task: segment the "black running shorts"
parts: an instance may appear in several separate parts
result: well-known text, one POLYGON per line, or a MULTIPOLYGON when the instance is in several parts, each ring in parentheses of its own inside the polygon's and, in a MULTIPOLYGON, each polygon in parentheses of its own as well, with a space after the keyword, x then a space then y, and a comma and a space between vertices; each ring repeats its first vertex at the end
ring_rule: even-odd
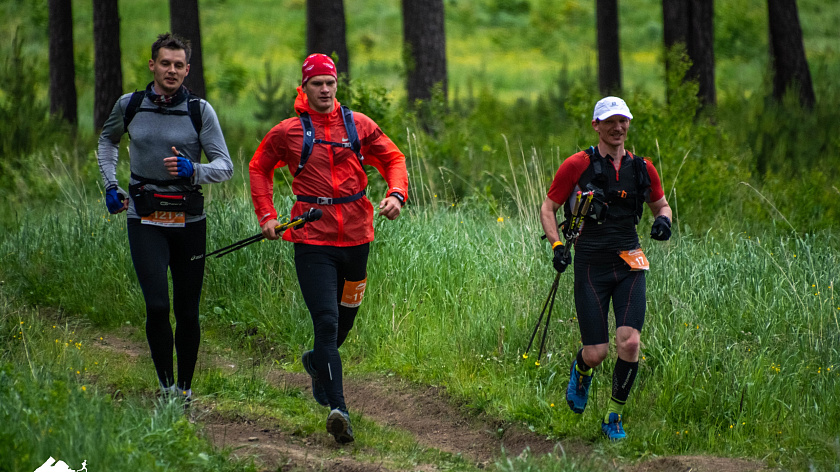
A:
POLYGON ((576 257, 574 264, 574 292, 576 309, 583 345, 593 345, 609 343, 609 333, 608 314, 610 301, 612 301, 616 327, 628 326, 641 331, 643 327, 646 307, 646 284, 645 271, 631 271, 629 267, 623 260, 616 256, 614 260, 607 262, 600 261, 596 263, 585 257, 576 257))

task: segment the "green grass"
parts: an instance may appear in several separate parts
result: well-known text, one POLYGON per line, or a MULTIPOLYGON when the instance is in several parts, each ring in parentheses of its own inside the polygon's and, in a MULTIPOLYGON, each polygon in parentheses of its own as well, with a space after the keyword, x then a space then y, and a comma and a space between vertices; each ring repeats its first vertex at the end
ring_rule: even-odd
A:
MULTIPOLYGON (((838 169, 836 25, 840 9, 815 0, 798 3, 819 105, 812 111, 799 110, 792 101, 768 103, 765 4, 749 0, 716 3, 716 60, 719 108, 696 120, 692 86, 682 87, 667 105, 662 98, 659 1, 621 4, 622 54, 627 99, 636 115, 627 145, 654 160, 675 215, 675 238, 665 245, 648 240, 649 215, 639 229, 651 266, 641 371, 625 413, 630 440, 614 446, 599 442, 597 423, 609 393, 610 360, 597 373, 591 408, 580 418, 564 409, 565 371, 580 341, 571 300, 571 276, 562 276, 546 354, 539 369, 521 356, 552 279, 548 250, 539 240, 538 208, 560 160, 595 139, 588 125, 594 100, 594 3, 553 0, 446 2, 451 112, 435 114, 431 132, 423 132, 402 102, 400 2, 366 0, 347 5, 354 107, 372 115, 408 156, 412 201, 398 221, 376 220, 367 294, 356 328, 342 351, 353 373, 391 373, 425 384, 441 385, 467 408, 556 437, 589 440, 606 460, 627 463, 655 455, 698 454, 751 458, 786 469, 829 469, 840 460, 840 422, 838 260, 838 169)), ((18 458, 11 470, 33 470, 51 454, 78 468, 82 459, 110 465, 129 455, 128 467, 163 470, 186 449, 196 470, 234 470, 248 466, 209 446, 198 427, 147 401, 155 383, 151 362, 135 364, 77 347, 74 333, 143 325, 145 311, 128 252, 124 216, 108 216, 103 205, 91 127, 93 68, 89 2, 73 2, 81 130, 76 136, 38 117, 46 111, 46 3, 0 2, 5 38, 18 31, 25 65, 1 75, 24 89, 17 97, 34 105, 9 109, 11 88, 0 88, 4 138, 24 127, 32 146, 0 163, 0 324, 4 341, 0 346, 0 418, 14 425, 0 443, 18 458), (89 425, 98 421, 115 442, 97 456, 87 435, 89 425), (39 307, 66 318, 55 329, 39 307), (53 430, 33 417, 57 419, 53 430), (137 433, 128 443, 123 429, 137 433)), ((297 82, 303 38, 304 1, 275 3, 214 0, 200 4, 209 96, 221 118, 237 172, 231 182, 207 187, 210 250, 257 233, 248 190, 246 166, 267 125, 254 122, 255 91, 267 61, 287 89, 297 82)), ((218 353, 222 346, 241 346, 241 356, 259 354, 259 346, 235 337, 254 328, 279 354, 294 358, 311 342, 311 323, 297 287, 289 244, 264 242, 208 262, 201 311, 206 351, 218 353)), ((278 417, 284 430, 318 435, 322 419, 301 391, 272 387, 265 377, 281 363, 226 375, 209 365, 200 369, 196 390, 212 397, 220 410, 278 417)), ((120 3, 125 90, 142 87, 149 79, 145 58, 154 35, 168 29, 168 14, 145 0, 120 3)), ((352 456, 375 462, 378 453, 391 464, 434 463, 446 468, 469 469, 460 459, 422 448, 404 434, 355 416, 366 436, 352 456)), ((604 462, 561 455, 499 459, 498 470, 602 470, 604 462)), ((288 173, 277 173, 276 204, 282 214, 291 207, 288 173)), ((385 192, 377 175, 371 181, 370 196, 385 192)), ((122 158, 117 175, 126 180, 129 160, 122 158)))
POLYGON ((111 369, 119 360, 99 355, 88 346, 91 335, 90 325, 76 317, 58 318, 52 309, 49 313, 15 304, 15 297, 0 287, 0 335, 3 339, 0 351, 0 420, 5 425, 0 434, 0 454, 4 459, 0 469, 11 471, 34 471, 50 457, 62 460, 75 469, 81 468, 82 461, 87 461, 91 468, 116 471, 144 470, 155 471, 180 470, 212 471, 257 470, 247 461, 233 461, 229 455, 230 451, 214 449, 206 440, 199 437, 200 428, 187 420, 180 405, 153 402, 147 397, 127 394, 119 390, 108 391, 107 386, 121 374, 122 368, 111 369))
MULTIPOLYGON (((840 243, 831 229, 798 235, 782 220, 771 226, 741 221, 738 207, 730 207, 720 219, 727 224, 697 232, 691 224, 678 226, 670 243, 654 243, 643 234, 651 221, 641 223, 642 242, 652 266, 648 279, 648 307, 639 377, 626 410, 627 441, 604 448, 605 455, 630 460, 652 455, 697 454, 753 458, 783 468, 826 467, 836 459, 840 394, 837 332, 840 327, 840 297, 835 293, 840 243)), ((543 189, 525 176, 505 178, 508 196, 473 197, 453 202, 416 179, 414 185, 425 189, 398 221, 376 220, 377 239, 373 244, 369 267, 369 285, 359 321, 342 350, 352 373, 393 372, 409 380, 446 387, 448 392, 470 408, 560 438, 580 438, 597 443, 599 417, 609 396, 611 360, 597 374, 590 407, 582 417, 568 413, 563 398, 567 367, 580 343, 571 298, 571 277, 562 277, 546 353, 539 368, 521 357, 552 278, 548 250, 541 242, 536 213, 543 189), (494 209, 494 200, 511 202, 494 209)), ((29 304, 59 307, 73 317, 102 327, 143 323, 143 304, 129 259, 123 216, 108 216, 98 195, 68 191, 65 202, 24 219, 0 238, 0 277, 8 294, 29 304)), ((227 329, 256 330, 279 353, 295 358, 311 341, 311 322, 297 288, 290 245, 280 242, 263 242, 208 262, 201 315, 209 345, 232 346, 227 329)), ((210 369, 199 375, 197 390, 228 399, 231 410, 243 398, 263 407, 294 411, 285 427, 311 431, 321 420, 299 393, 274 392, 255 371, 229 381, 210 369)), ((220 247, 257 232, 245 187, 223 183, 210 198, 209 248, 220 247)), ((116 375, 129 392, 153 388, 151 365, 138 377, 117 369, 116 375)), ((283 214, 292 204, 281 188, 276 203, 283 214)), ((25 366, 17 369, 14 383, 29 383, 25 366)), ((62 185, 79 188, 70 174, 62 185)), ((399 452, 394 460, 409 460, 411 453, 399 452)), ((370 447, 383 447, 380 439, 370 438, 370 447)))

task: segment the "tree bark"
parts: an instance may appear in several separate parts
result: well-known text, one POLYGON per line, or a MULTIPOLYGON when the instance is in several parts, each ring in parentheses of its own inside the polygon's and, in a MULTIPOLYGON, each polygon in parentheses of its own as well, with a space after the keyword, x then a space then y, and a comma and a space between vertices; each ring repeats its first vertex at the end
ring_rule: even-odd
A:
POLYGON ((447 74, 446 49, 443 0, 402 0, 403 16, 404 58, 407 74, 407 95, 410 104, 418 100, 430 99, 435 86, 440 84, 444 100, 447 96, 447 74))
POLYGON ((687 48, 688 54, 692 61, 692 65, 687 74, 689 80, 697 80, 699 87, 698 96, 703 106, 716 106, 716 100, 713 21, 714 17, 714 0, 689 0, 690 23, 687 48))
POLYGON ((346 21, 343 0, 307 0, 306 4, 307 16, 307 54, 320 53, 333 57, 338 73, 349 78, 349 58, 346 39, 346 21))
POLYGON ((689 27, 689 15, 688 0, 662 0, 664 42, 666 53, 665 63, 666 73, 666 77, 670 77, 674 66, 669 55, 673 48, 679 44, 686 47, 689 27))
POLYGON ((617 0, 597 0, 596 5, 597 46, 598 50, 598 76, 599 90, 602 95, 609 95, 620 94, 622 88, 620 55, 619 50, 619 20, 617 0))
POLYGON ((795 0, 768 0, 768 15, 772 62, 774 71, 773 90, 773 97, 780 101, 786 92, 792 87, 797 88, 801 105, 807 108, 812 108, 816 102, 812 81, 803 43, 802 32, 795 0))
POLYGON ((118 0, 93 0, 93 20, 95 84, 94 105, 94 127, 96 131, 101 130, 111 111, 116 100, 121 96, 123 89, 121 63, 120 30, 120 22, 118 6, 118 0))
POLYGON ((77 96, 75 84, 75 69, 73 45, 73 33, 72 6, 70 0, 49 0, 48 6, 49 10, 49 64, 50 85, 49 89, 50 101, 50 113, 60 117, 68 122, 75 128, 78 122, 77 111, 77 96))
POLYGON ((170 25, 172 32, 190 41, 191 45, 190 71, 183 84, 194 94, 202 98, 206 98, 206 88, 203 67, 198 0, 169 0, 170 12, 170 25))
MULTIPOLYGON (((671 58, 669 54, 675 46, 682 44, 692 64, 682 81, 693 80, 698 82, 699 89, 697 95, 702 105, 716 105, 716 99, 713 26, 714 8, 714 0, 662 0, 664 32, 664 43, 666 50, 666 74, 670 75, 675 65, 671 63, 671 58)), ((668 90, 668 97, 674 91, 668 90)))

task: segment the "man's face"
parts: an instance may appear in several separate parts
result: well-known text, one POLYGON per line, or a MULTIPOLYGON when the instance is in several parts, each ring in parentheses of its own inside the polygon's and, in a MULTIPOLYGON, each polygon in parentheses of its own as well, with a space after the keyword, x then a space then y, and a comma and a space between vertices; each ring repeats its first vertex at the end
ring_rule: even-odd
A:
POLYGON ((177 49, 159 48, 156 60, 149 60, 149 68, 152 72, 154 77, 154 83, 157 93, 165 95, 172 95, 178 91, 189 72, 190 66, 186 61, 186 52, 182 49, 177 49))
POLYGON ((591 122, 593 127, 599 135, 601 141, 610 146, 619 146, 623 145, 626 139, 630 121, 630 119, 622 115, 614 115, 603 120, 591 122))
POLYGON ((318 75, 309 79, 303 87, 304 92, 307 96, 308 102, 311 108, 317 112, 322 113, 330 113, 334 107, 334 101, 337 88, 337 80, 331 75, 318 75))

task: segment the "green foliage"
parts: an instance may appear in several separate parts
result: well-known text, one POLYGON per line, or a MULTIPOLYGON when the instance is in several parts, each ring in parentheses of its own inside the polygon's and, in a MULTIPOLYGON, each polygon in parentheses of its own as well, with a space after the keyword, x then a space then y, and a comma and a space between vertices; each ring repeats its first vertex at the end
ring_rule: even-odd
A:
POLYGON ((254 112, 254 116, 263 126, 270 127, 278 123, 284 119, 295 115, 294 106, 294 102, 297 95, 294 87, 287 87, 283 81, 277 80, 272 72, 270 62, 266 60, 265 65, 265 82, 258 84, 255 96, 258 108, 254 112))
POLYGON ((767 35, 767 8, 755 8, 755 3, 750 0, 731 0, 723 3, 716 4, 714 22, 715 27, 714 50, 717 59, 733 59, 743 61, 759 59, 765 61, 769 53, 767 35))
POLYGON ((82 335, 84 327, 76 321, 50 322, 48 315, 10 305, 8 295, 4 290, 0 310, 0 420, 5 426, 0 432, 0 457, 4 457, 3 470, 33 471, 51 457, 62 460, 73 469, 80 469, 84 460, 91 470, 128 471, 144 470, 155 471, 178 470, 213 471, 256 470, 252 463, 231 461, 226 452, 214 450, 199 434, 199 428, 184 417, 182 407, 175 403, 151 403, 141 397, 124 397, 121 393, 107 394, 95 385, 95 377, 112 374, 101 366, 102 357, 88 354, 90 334, 82 335))
POLYGON ((0 154, 12 157, 8 163, 5 158, 0 164, 5 173, 19 166, 18 160, 20 155, 32 151, 48 138, 55 134, 48 125, 53 124, 46 120, 48 113, 48 106, 44 99, 40 97, 37 70, 45 65, 37 63, 22 53, 22 40, 16 31, 9 43, 3 42, 3 55, 4 59, 0 73, 0 122, 3 126, 2 139, 0 143, 0 154))
MULTIPOLYGON (((797 237, 782 217, 759 213, 741 193, 741 207, 725 207, 712 230, 682 223, 669 244, 641 239, 653 267, 648 277, 648 308, 639 378, 625 413, 630 440, 607 451, 608 457, 676 454, 733 455, 767 458, 770 464, 795 470, 832 456, 828 432, 838 431, 838 346, 832 341, 839 308, 833 282, 838 278, 840 243, 830 230, 797 237), (741 220, 745 214, 776 218, 769 226, 741 220), (827 441, 812 441, 814 433, 827 441), (682 347, 693 346, 689 357, 682 347)), ((521 356, 551 280, 550 258, 538 238, 541 231, 536 212, 544 190, 523 176, 507 182, 506 197, 494 196, 495 201, 514 200, 513 211, 479 196, 455 201, 440 193, 406 209, 398 221, 376 220, 377 241, 370 258, 368 291, 358 323, 341 351, 352 371, 394 372, 407 379, 442 386, 472 409, 510 422, 525 423, 543 434, 597 440, 599 415, 609 394, 609 362, 600 369, 592 393, 592 409, 579 418, 567 412, 562 397, 567 366, 580 343, 569 293, 572 278, 562 277, 547 349, 539 369, 521 356)), ((81 195, 70 202, 80 213, 39 219, 0 236, 0 277, 6 289, 30 303, 62 307, 100 324, 142 323, 142 307, 120 221, 106 221, 101 202, 81 195)), ((251 346, 271 346, 276 354, 294 358, 312 341, 311 320, 296 285, 291 247, 282 242, 264 242, 208 262, 201 312, 205 333, 260 333, 264 340, 251 346)), ((245 369, 237 379, 209 371, 198 379, 199 388, 232 402, 254 402, 264 408, 301 408, 300 392, 279 393, 264 381, 262 371, 245 369)), ((253 216, 245 189, 215 195, 209 206, 208 247, 217 248, 254 232, 253 216)), ((567 460, 548 466, 545 458, 516 458, 499 463, 508 470, 540 470, 540 466, 599 470, 599 464, 567 460)), ((73 349, 62 350, 73 368, 90 367, 73 349)), ((14 322, 5 322, 6 340, 17 346, 14 322)), ((29 364, 20 356, 19 371, 16 378, 27 375, 29 364)), ((278 207, 285 214, 292 201, 279 196, 278 207)), ((323 418, 293 420, 308 426, 323 418)), ((241 346, 226 339, 221 346, 241 346)), ((531 173, 538 170, 522 158, 531 173)))
POLYGON ((376 122, 383 130, 390 130, 402 123, 396 119, 398 115, 391 100, 385 88, 358 80, 352 80, 342 76, 337 93, 337 98, 340 103, 365 114, 376 122))
POLYGON ((230 105, 235 105, 241 95, 245 90, 248 80, 248 71, 245 67, 234 60, 226 60, 221 65, 220 72, 215 82, 216 87, 218 87, 221 98, 230 105))

